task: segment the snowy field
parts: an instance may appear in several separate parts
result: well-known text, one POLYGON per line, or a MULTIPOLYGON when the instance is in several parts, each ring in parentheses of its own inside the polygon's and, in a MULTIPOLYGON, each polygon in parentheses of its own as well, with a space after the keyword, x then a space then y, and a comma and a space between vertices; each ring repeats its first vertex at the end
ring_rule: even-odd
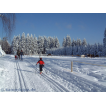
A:
POLYGON ((91 64, 86 64, 75 62, 76 61, 84 62, 89 63, 95 64, 102 65, 106 66, 106 58, 91 58, 71 57, 67 56, 62 57, 58 56, 42 56, 43 60, 44 60, 45 64, 42 75, 39 74, 39 67, 38 65, 36 66, 37 61, 39 60, 39 56, 25 56, 24 55, 23 60, 15 60, 14 55, 6 55, 2 57, 0 57, 0 91, 3 92, 106 92, 106 67, 90 65, 91 64), (75 61, 73 63, 73 72, 71 72, 71 61, 75 61))

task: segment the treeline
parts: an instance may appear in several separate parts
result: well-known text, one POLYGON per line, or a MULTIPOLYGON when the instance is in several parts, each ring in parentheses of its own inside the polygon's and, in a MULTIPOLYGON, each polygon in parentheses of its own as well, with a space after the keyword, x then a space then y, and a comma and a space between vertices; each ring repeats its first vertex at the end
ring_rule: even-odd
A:
POLYGON ((98 44, 100 43, 96 44, 98 43, 93 44, 95 45, 87 44, 86 39, 85 39, 81 42, 80 38, 79 40, 78 38, 76 42, 74 39, 71 43, 71 39, 69 35, 67 35, 67 37, 63 39, 63 41, 62 46, 64 46, 60 48, 56 48, 48 49, 47 52, 48 54, 61 55, 85 55, 90 54, 96 56, 96 55, 101 56, 106 56, 106 28, 104 32, 103 44, 98 44))
POLYGON ((106 56, 106 28, 104 32, 103 44, 97 43, 99 44, 95 43, 94 45, 88 44, 87 45, 86 39, 82 39, 84 40, 82 41, 79 39, 78 38, 75 42, 74 38, 71 42, 71 38, 68 34, 65 39, 64 37, 62 44, 62 47, 60 47, 60 45, 59 41, 57 37, 53 37, 39 36, 37 40, 37 38, 34 34, 34 36, 31 34, 30 36, 28 33, 26 37, 24 32, 23 32, 21 37, 20 35, 14 36, 11 46, 10 45, 7 40, 5 36, 2 41, 0 38, 0 44, 2 48, 5 52, 10 51, 14 54, 18 50, 23 50, 24 54, 28 55, 31 54, 35 55, 38 54, 46 54, 44 53, 48 54, 61 55, 85 55, 90 54, 95 56, 97 55, 102 56, 106 56))
POLYGON ((59 41, 57 37, 52 38, 54 37, 39 36, 37 40, 37 36, 36 38, 34 34, 34 38, 32 34, 31 35, 27 34, 26 38, 25 36, 25 32, 24 34, 23 32, 21 38, 20 35, 14 36, 11 47, 12 49, 12 53, 14 53, 18 50, 23 50, 24 54, 28 55, 31 54, 35 54, 33 55, 38 54, 45 54, 47 49, 55 48, 59 48, 60 44, 59 43, 59 41))

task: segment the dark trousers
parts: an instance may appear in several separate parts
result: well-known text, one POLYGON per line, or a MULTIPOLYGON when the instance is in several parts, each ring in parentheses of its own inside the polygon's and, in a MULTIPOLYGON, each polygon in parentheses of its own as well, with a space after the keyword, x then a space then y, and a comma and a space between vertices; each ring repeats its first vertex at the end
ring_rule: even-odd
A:
POLYGON ((42 71, 43 65, 39 65, 39 71, 42 71))
POLYGON ((22 59, 22 54, 21 56, 21 61, 22 59))
POLYGON ((18 55, 19 60, 20 59, 20 55, 18 55))

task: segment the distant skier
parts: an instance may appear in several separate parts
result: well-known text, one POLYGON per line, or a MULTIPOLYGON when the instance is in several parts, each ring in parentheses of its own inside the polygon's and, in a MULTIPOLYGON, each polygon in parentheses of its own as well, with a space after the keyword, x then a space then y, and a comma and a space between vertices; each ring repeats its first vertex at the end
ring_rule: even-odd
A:
POLYGON ((41 75, 42 73, 42 68, 43 68, 45 64, 43 60, 42 59, 41 57, 40 59, 36 64, 36 66, 39 62, 39 69, 41 75))
POLYGON ((19 59, 20 59, 20 52, 21 51, 17 50, 17 54, 19 59))
POLYGON ((14 53, 15 59, 16 61, 18 59, 16 50, 14 53))
POLYGON ((20 54, 21 56, 21 61, 22 59, 23 51, 21 50, 20 54))
POLYGON ((16 56, 18 55, 15 55, 15 59, 16 61, 18 57, 16 56))

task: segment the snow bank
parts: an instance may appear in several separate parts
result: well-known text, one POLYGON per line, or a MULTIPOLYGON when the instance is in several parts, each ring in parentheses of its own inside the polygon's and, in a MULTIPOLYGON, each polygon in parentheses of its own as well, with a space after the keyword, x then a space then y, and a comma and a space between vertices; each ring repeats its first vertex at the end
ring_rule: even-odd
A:
POLYGON ((0 44, 0 57, 4 55, 5 55, 5 53, 2 49, 0 44))
POLYGON ((3 64, 0 63, 0 93, 2 89, 5 85, 4 86, 5 82, 5 76, 4 71, 5 73, 5 69, 3 65, 3 64))

